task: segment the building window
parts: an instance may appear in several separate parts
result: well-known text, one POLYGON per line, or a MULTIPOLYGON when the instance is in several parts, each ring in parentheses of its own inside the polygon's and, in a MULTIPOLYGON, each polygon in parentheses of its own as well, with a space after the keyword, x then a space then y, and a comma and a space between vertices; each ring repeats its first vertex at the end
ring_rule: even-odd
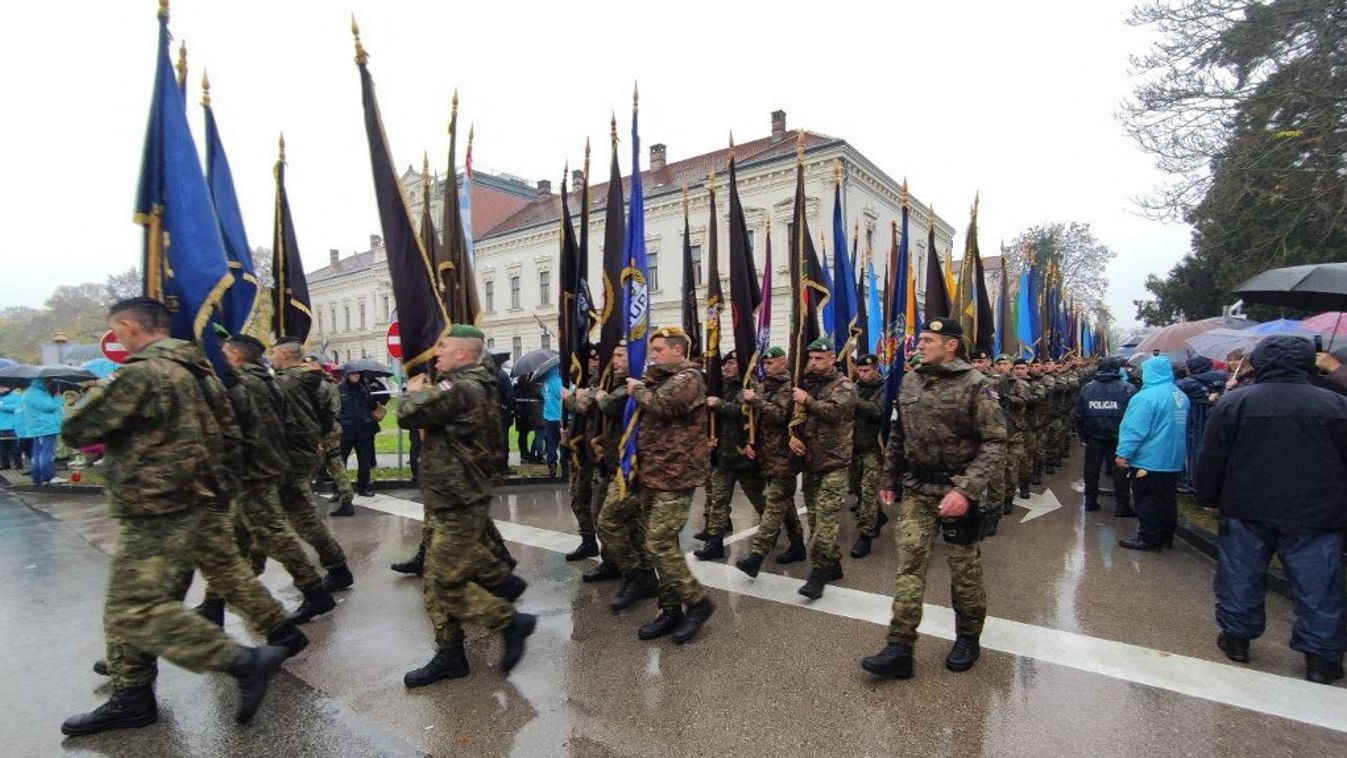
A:
POLYGON ((551 349, 551 336, 550 332, 543 332, 541 336, 541 345, 542 349, 551 349))
POLYGON ((390 298, 387 294, 382 297, 382 320, 384 324, 390 321, 391 314, 390 303, 390 298))
POLYGON ((366 328, 366 308, 363 300, 359 305, 359 326, 362 331, 366 328))
POLYGON ((551 306, 550 287, 550 271, 543 270, 539 272, 540 304, 544 306, 551 306))
POLYGON ((484 307, 486 312, 494 312, 494 281, 489 280, 484 282, 484 307))
POLYGON ((750 255, 754 252, 755 231, 751 230, 747 230, 747 235, 748 251, 750 255))
POLYGON ((694 281, 695 285, 699 287, 703 285, 702 249, 701 245, 694 245, 690 247, 691 257, 691 262, 693 267, 694 281))
POLYGON ((337 319, 337 311, 334 305, 330 311, 330 327, 333 332, 337 331, 338 320, 337 319))
POLYGON ((317 314, 318 318, 318 330, 320 334, 324 331, 323 326, 323 314, 321 310, 318 310, 317 314))
POLYGON ((494 348, 495 344, 495 339, 489 337, 486 341, 486 345, 488 349, 494 348))
POLYGON ((647 253, 648 280, 647 284, 650 291, 654 292, 660 290, 658 274, 659 269, 658 260, 658 254, 653 254, 647 253))
POLYGON ((340 363, 340 354, 339 350, 333 350, 333 361, 336 363, 340 363))
POLYGON ((510 275, 510 305, 511 309, 518 309, 521 307, 520 302, 520 275, 510 275))
POLYGON ((361 350, 361 357, 362 359, 366 359, 368 357, 367 353, 367 349, 363 348, 361 350))
POLYGON ((522 356, 522 338, 518 336, 512 337, 512 360, 518 361, 522 356))
POLYGON ((349 306, 344 306, 344 319, 345 331, 350 331, 351 327, 351 314, 349 306))

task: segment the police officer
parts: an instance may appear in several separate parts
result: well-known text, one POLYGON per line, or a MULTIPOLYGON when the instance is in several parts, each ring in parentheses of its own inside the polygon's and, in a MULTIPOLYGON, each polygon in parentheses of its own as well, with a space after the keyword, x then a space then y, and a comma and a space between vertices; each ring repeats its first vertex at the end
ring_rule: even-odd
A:
POLYGON ((741 488, 760 518, 765 508, 765 485, 757 461, 748 456, 745 405, 736 352, 732 351, 722 359, 724 397, 707 396, 707 405, 715 415, 715 461, 706 492, 705 531, 693 536, 707 543, 693 554, 701 561, 725 558, 724 537, 731 530, 730 505, 736 483, 741 488))
POLYGON ((893 612, 885 649, 862 660, 862 668, 873 675, 909 679, 913 673, 913 649, 921 616, 930 554, 938 535, 944 534, 956 621, 956 641, 945 662, 950 671, 964 671, 972 667, 980 654, 979 639, 987 610, 978 539, 979 504, 985 496, 992 477, 998 475, 1005 454, 1006 428, 998 396, 984 376, 958 357, 962 332, 957 322, 937 317, 923 324, 917 341, 923 364, 901 382, 897 417, 886 448, 881 501, 893 504, 900 487, 902 492, 898 515, 898 563, 893 612))
POLYGON ((885 383, 878 369, 878 356, 866 353, 856 359, 857 380, 855 384, 857 394, 853 426, 851 476, 858 499, 857 515, 858 537, 850 552, 852 558, 861 559, 871 552, 871 543, 888 519, 879 502, 878 493, 882 464, 879 437, 880 424, 886 414, 884 405, 885 383))
POLYGON ((1109 357, 1100 362, 1098 370, 1093 380, 1084 386, 1073 405, 1071 419, 1073 430, 1085 444, 1084 465, 1084 511, 1099 510, 1099 481, 1101 465, 1109 469, 1113 479, 1115 496, 1115 516, 1127 517, 1132 515, 1130 504, 1129 487, 1126 470, 1114 464, 1121 422, 1129 401, 1136 390, 1130 383, 1122 381, 1119 371, 1122 362, 1119 358, 1109 357))

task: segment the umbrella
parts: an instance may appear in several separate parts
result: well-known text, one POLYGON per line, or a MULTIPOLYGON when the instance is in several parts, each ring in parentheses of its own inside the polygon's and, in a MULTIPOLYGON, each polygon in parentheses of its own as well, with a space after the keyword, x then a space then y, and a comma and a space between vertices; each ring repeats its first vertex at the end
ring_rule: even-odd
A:
POLYGON ((386 377, 392 376, 392 372, 384 365, 372 359, 359 359, 342 365, 340 371, 343 374, 358 373, 363 373, 375 376, 386 377))
POLYGON ((508 348, 490 348, 489 351, 495 363, 498 368, 510 360, 511 352, 508 348))
POLYGON ((98 378, 91 372, 85 369, 59 365, 16 365, 0 369, 0 384, 12 387, 27 387, 34 379, 51 380, 72 384, 94 381, 98 378))
POLYGON ((1305 328, 1301 320, 1282 318, 1252 326, 1248 331, 1262 335, 1285 334, 1296 334, 1302 332, 1314 333, 1305 328))
POLYGON ((1347 337, 1347 321, 1344 321, 1344 312, 1338 312, 1326 312, 1304 320, 1302 323, 1304 327, 1314 332, 1328 337, 1328 348, 1330 350, 1338 337, 1347 337))
POLYGON ((0 369, 5 368, 12 366, 19 365, 16 361, 10 359, 4 358, 0 358, 0 369))
POLYGON ((559 365, 560 360, 558 351, 548 349, 538 349, 530 352, 522 356, 514 365, 511 371, 511 376, 515 378, 526 376, 537 376, 559 365))
POLYGON ((1254 326, 1256 322, 1236 317, 1223 316, 1193 321, 1178 322, 1165 327, 1146 337, 1136 348, 1136 353, 1148 355, 1157 350, 1163 353, 1185 355, 1189 352, 1188 342, 1190 338, 1207 331, 1220 328, 1242 329, 1254 326))
POLYGON ((1268 270, 1251 278, 1232 291, 1249 302, 1310 311, 1334 309, 1339 310, 1347 309, 1347 262, 1302 265, 1268 270))
POLYGON ((81 364, 80 368, 91 372, 99 379, 105 378, 113 373, 121 367, 118 364, 106 358, 97 358, 81 364))

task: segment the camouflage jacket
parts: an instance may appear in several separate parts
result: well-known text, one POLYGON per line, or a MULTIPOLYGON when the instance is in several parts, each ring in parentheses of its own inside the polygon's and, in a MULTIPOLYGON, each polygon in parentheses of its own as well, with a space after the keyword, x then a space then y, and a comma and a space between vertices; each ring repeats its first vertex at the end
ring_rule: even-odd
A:
POLYGON ((799 459, 789 450, 789 422, 793 412, 792 389, 789 374, 777 377, 768 375, 762 384, 754 383, 755 397, 751 404, 756 409, 757 421, 756 446, 757 459, 763 476, 771 478, 794 478, 799 471, 799 459))
POLYGON ((638 478, 641 488, 656 491, 677 491, 693 489, 706 483, 710 468, 710 452, 707 446, 708 419, 703 374, 698 364, 686 360, 674 365, 652 365, 646 369, 641 386, 637 386, 632 394, 641 412, 638 431, 638 478))
POLYGON ((984 377, 961 359, 945 364, 925 365, 903 376, 898 402, 898 419, 892 428, 885 455, 882 483, 884 487, 897 490, 900 484, 928 495, 941 496, 952 488, 975 502, 982 499, 993 475, 999 476, 1006 452, 1006 424, 997 393, 984 377))
POLYGON ((1022 434, 1032 429, 1033 425, 1031 419, 1031 389, 1028 382, 1011 376, 1006 376, 1000 390, 1002 406, 1005 412, 1008 424, 1008 434, 1022 434))
POLYGON ((616 473, 619 460, 618 453, 622 436, 622 426, 623 416, 628 397, 626 385, 627 373, 615 374, 612 379, 613 389, 602 398, 596 398, 592 393, 588 400, 583 402, 581 407, 588 408, 592 407, 587 431, 590 447, 597 465, 601 471, 610 476, 616 473))
POLYGON ((229 390, 229 398, 241 431, 243 463, 241 477, 244 482, 251 483, 271 481, 284 474, 288 467, 288 459, 283 441, 277 433, 285 416, 285 400, 275 380, 262 365, 246 364, 235 372, 235 382, 229 390))
POLYGON ((327 420, 327 408, 322 402, 320 386, 325 382, 322 369, 297 364, 277 373, 276 381, 285 399, 286 413, 283 430, 287 453, 292 463, 303 465, 317 460, 320 442, 330 430, 327 420))
POLYGON ((1037 377, 1032 377, 1026 381, 1029 388, 1029 400, 1027 417, 1029 421, 1029 428, 1036 430, 1046 425, 1049 414, 1049 395, 1048 386, 1041 375, 1037 377))
POLYGON ((879 435, 884 413, 885 380, 881 377, 870 383, 859 381, 855 383, 856 393, 852 448, 854 454, 878 452, 880 448, 879 435))
POLYGON ((582 399, 576 393, 562 399, 563 411, 569 414, 569 421, 566 428, 567 436, 565 447, 573 451, 583 467, 592 468, 596 462, 589 435, 593 416, 597 410, 593 395, 596 382, 592 377, 585 388, 589 393, 582 399))
POLYGON ((334 449, 339 447, 341 441, 342 429, 339 421, 342 403, 341 396, 337 383, 324 376, 322 381, 318 388, 319 399, 322 405, 322 413, 331 415, 331 423, 321 436, 321 440, 324 447, 334 449))
POLYGON ((723 469, 740 472, 752 470, 757 467, 756 461, 748 457, 744 449, 748 442, 745 425, 748 420, 741 381, 738 376, 726 375, 724 379, 724 394, 715 407, 711 408, 716 424, 716 450, 717 466, 723 469))
POLYGON ((118 519, 170 514, 232 496, 237 462, 237 429, 224 392, 199 347, 183 340, 161 339, 131 357, 107 384, 94 387, 63 423, 62 437, 72 447, 106 443, 106 475, 110 514, 118 519), (232 427, 233 440, 227 441, 220 417, 232 427), (212 403, 223 403, 223 409, 215 408, 212 403))
POLYGON ((495 374, 480 363, 438 374, 436 382, 425 389, 405 394, 399 403, 398 422, 401 428, 423 430, 418 474, 425 505, 428 510, 452 510, 483 504, 490 500, 495 479, 500 469, 499 452, 501 432, 495 374))
POLYGON ((833 369, 825 374, 806 373, 802 381, 802 387, 810 396, 803 404, 806 415, 801 437, 806 447, 802 462, 806 471, 817 473, 830 471, 849 466, 851 460, 856 394, 855 388, 850 379, 833 369))

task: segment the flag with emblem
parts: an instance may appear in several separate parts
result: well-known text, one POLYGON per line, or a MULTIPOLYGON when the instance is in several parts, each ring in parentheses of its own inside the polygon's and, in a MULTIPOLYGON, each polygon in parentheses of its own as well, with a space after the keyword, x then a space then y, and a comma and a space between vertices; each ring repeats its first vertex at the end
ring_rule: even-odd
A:
POLYGON ((833 253, 833 270, 831 291, 832 315, 833 321, 829 327, 835 352, 838 358, 846 362, 854 358, 864 329, 859 326, 859 314, 853 262, 847 248, 841 192, 842 180, 840 162, 834 162, 834 204, 832 221, 833 253))
MULTIPOLYGON (((647 253, 645 243, 643 197, 640 166, 637 95, 634 91, 631 140, 632 148, 632 167, 628 217, 623 257, 626 264, 621 277, 622 311, 629 364, 629 375, 636 380, 643 376, 646 361, 650 327, 647 253)), ((629 398, 624 411, 619 468, 620 492, 628 492, 638 471, 638 435, 640 412, 634 398, 629 398)))
MULTIPOLYGON (((905 365, 906 334, 915 328, 908 320, 915 309, 912 279, 909 264, 909 196, 905 181, 900 196, 900 221, 895 227, 895 252, 891 257, 892 273, 890 277, 892 300, 887 306, 887 325, 889 346, 886 351, 887 369, 885 376, 884 409, 892 409, 896 401, 905 365)), ((883 443, 888 441, 892 422, 892 412, 882 412, 880 438, 883 443)))
POLYGON ((706 261, 706 299, 704 337, 702 352, 707 394, 719 397, 723 392, 721 341, 721 315, 724 308, 724 297, 719 274, 718 219, 713 171, 708 179, 708 222, 705 252, 703 257, 706 261))
POLYGON ((226 155, 210 98, 210 86, 208 78, 203 73, 202 86, 202 105, 205 117, 206 169, 206 180, 219 223, 229 268, 233 281, 220 304, 220 313, 224 326, 231 334, 248 332, 252 327, 257 304, 259 285, 246 235, 229 163, 226 155))
MULTIPOLYGON (((830 296, 808 227, 806 199, 804 184, 804 133, 801 131, 797 144, 796 183, 793 214, 790 262, 792 304, 790 320, 790 354, 792 383, 797 386, 802 384, 807 360, 806 347, 820 337, 819 309, 827 305, 830 296)), ((797 406, 789 424, 791 436, 796 439, 806 419, 803 406, 797 406)))
POLYGON ((686 187, 683 187, 683 207, 684 223, 682 253, 682 304, 681 309, 682 327, 689 340, 688 358, 692 360, 702 360, 702 321, 703 315, 697 305, 697 278, 698 262, 693 259, 686 187))
POLYGON ((610 177, 607 187, 607 197, 604 220, 605 228, 602 267, 603 307, 599 317, 600 386, 607 389, 612 376, 612 354, 623 338, 626 326, 622 303, 621 285, 624 262, 624 247, 626 243, 624 199, 618 157, 618 142, 615 115, 611 122, 611 144, 610 177))
POLYGON ((468 251, 460 205, 455 160, 458 107, 458 97, 456 91, 452 98, 449 132, 450 136, 446 185, 442 204, 440 230, 441 239, 432 259, 450 323, 476 324, 480 316, 480 305, 473 268, 468 251))

